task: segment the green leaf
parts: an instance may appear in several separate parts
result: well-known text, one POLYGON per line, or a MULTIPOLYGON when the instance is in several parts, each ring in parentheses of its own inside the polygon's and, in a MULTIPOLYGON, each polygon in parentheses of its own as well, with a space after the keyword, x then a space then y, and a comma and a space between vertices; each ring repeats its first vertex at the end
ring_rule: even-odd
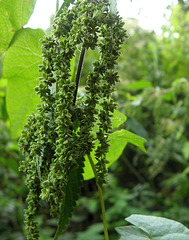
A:
POLYGON ((121 130, 119 134, 120 136, 121 137, 127 141, 127 142, 132 144, 136 146, 142 150, 143 152, 147 153, 146 149, 145 148, 144 143, 147 142, 145 139, 129 131, 125 130, 121 130))
POLYGON ((151 239, 158 240, 189 240, 189 236, 185 234, 177 233, 171 233, 173 234, 168 234, 164 236, 153 238, 151 239))
POLYGON ((110 146, 109 151, 107 154, 107 158, 110 162, 111 163, 107 164, 107 167, 109 167, 119 158, 128 142, 138 147, 143 151, 146 153, 146 148, 145 150, 144 144, 146 141, 145 139, 138 136, 126 130, 122 129, 123 130, 116 131, 111 134, 109 138, 110 140, 110 146))
MULTIPOLYGON (((146 141, 146 140, 126 130, 122 130, 116 131, 109 136, 111 146, 110 144, 109 152, 107 154, 107 159, 111 162, 106 166, 109 167, 119 158, 123 151, 127 143, 131 143, 139 148, 146 153, 146 148, 145 150, 144 144, 146 141)), ((85 181, 94 177, 94 175, 87 157, 85 157, 86 161, 85 159, 84 178, 85 181)), ((95 152, 94 150, 91 154, 91 158, 92 157, 95 164, 96 164, 95 156, 95 152)), ((98 145, 98 143, 96 140, 95 148, 95 150, 98 145)))
POLYGON ((58 238, 63 232, 65 230, 73 211, 74 207, 76 206, 76 202, 78 199, 81 187, 82 186, 83 176, 84 158, 80 158, 77 162, 78 164, 78 168, 74 168, 71 170, 70 171, 68 179, 68 184, 66 187, 65 192, 65 196, 62 203, 61 208, 61 214, 59 218, 58 227, 54 240, 57 240, 58 238))
POLYGON ((138 227, 153 237, 156 237, 161 236, 166 234, 177 233, 181 233, 188 234, 189 236, 189 229, 187 228, 182 224, 173 220, 168 219, 166 218, 151 216, 140 215, 134 214, 124 220, 138 227))
POLYGON ((127 117, 123 114, 117 110, 115 110, 113 114, 112 123, 113 128, 117 128, 118 127, 127 120, 127 117))
POLYGON ((168 234, 167 235, 153 238, 153 237, 147 235, 145 232, 138 228, 133 226, 127 226, 129 227, 124 227, 116 228, 117 231, 121 236, 120 240, 189 240, 189 236, 188 236, 185 234, 178 233, 168 234))
MULTIPOLYGON (((127 120, 127 117, 123 114, 117 110, 115 110, 111 119, 112 121, 112 126, 113 128, 117 128, 123 123, 127 120)), ((99 131, 99 127, 98 123, 101 121, 99 119, 95 124, 92 130, 94 137, 96 137, 96 133, 99 131)), ((97 105, 97 109, 101 109, 103 108, 99 105, 97 105)))
POLYGON ((133 240, 149 240, 149 238, 147 234, 145 232, 138 228, 134 226, 127 226, 125 227, 120 227, 116 228, 116 231, 122 236, 120 240, 126 240, 124 239, 133 240))
POLYGON ((1 28, 0 35, 0 55, 7 49, 16 31, 22 28, 28 21, 30 17, 33 12, 36 1, 37 0, 29 0, 25 1, 21 0, 1 0, 0 3, 0 30, 1 28))
POLYGON ((0 36, 0 55, 7 49, 13 37, 15 32, 14 28, 12 24, 9 20, 7 14, 8 16, 8 13, 2 9, 1 10, 1 5, 0 8, 0 29, 1 27, 0 36))
POLYGON ((134 89, 138 90, 147 88, 153 85, 152 84, 152 83, 148 81, 143 80, 139 80, 141 81, 138 81, 132 84, 127 85, 125 88, 126 89, 134 89))
POLYGON ((7 79, 3 78, 0 78, 0 88, 5 88, 7 85, 7 79))
POLYGON ((64 9, 67 9, 70 5, 71 4, 72 4, 76 1, 74 0, 64 0, 64 1, 57 13, 56 16, 57 18, 63 11, 64 13, 64 9))
POLYGON ((128 222, 134 225, 135 226, 121 227, 116 229, 121 236, 121 240, 149 240, 189 240, 189 229, 187 228, 182 224, 178 222, 168 219, 160 217, 149 216, 141 215, 132 215, 124 220, 128 222))
POLYGON ((4 58, 3 69, 3 73, 4 77, 8 79, 7 92, 7 108, 10 119, 11 127, 11 131, 12 137, 16 138, 19 137, 22 128, 24 123, 27 119, 27 115, 31 114, 36 108, 36 104, 40 101, 34 90, 34 88, 38 83, 39 76, 38 67, 42 60, 40 56, 41 54, 41 44, 39 40, 44 36, 44 32, 39 29, 35 30, 27 28, 18 31, 15 35, 10 48, 7 51, 4 58))
POLYGON ((127 124, 134 133, 148 140, 148 133, 144 128, 136 119, 132 118, 128 118, 127 120, 127 124))

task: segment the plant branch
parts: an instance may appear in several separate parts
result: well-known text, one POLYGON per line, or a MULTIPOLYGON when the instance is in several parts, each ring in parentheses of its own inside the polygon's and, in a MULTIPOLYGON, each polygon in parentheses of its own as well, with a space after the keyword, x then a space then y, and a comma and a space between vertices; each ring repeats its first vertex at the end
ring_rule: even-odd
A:
POLYGON ((104 231, 105 240, 109 240, 108 230, 107 225, 105 213, 105 206, 104 202, 103 193, 102 189, 98 184, 97 174, 95 166, 91 156, 89 155, 91 154, 87 154, 88 158, 90 163, 95 176, 97 186, 100 198, 101 207, 102 215, 103 219, 104 231))
POLYGON ((59 0, 56 0, 56 14, 58 12, 59 8, 59 0))
POLYGON ((76 86, 74 94, 74 97, 73 106, 75 106, 76 102, 78 89, 81 75, 83 63, 85 55, 86 49, 82 47, 81 53, 80 54, 78 66, 76 75, 76 79, 75 80, 76 86))

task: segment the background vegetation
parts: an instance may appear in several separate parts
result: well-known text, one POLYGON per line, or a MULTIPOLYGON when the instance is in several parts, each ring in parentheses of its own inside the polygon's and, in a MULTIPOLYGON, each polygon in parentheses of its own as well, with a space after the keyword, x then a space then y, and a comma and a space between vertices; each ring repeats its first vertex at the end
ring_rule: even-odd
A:
MULTIPOLYGON (((189 23, 189 1, 179 1, 178 5, 172 9, 172 13, 169 23, 163 27, 163 32, 161 36, 157 36, 154 32, 150 32, 140 28, 136 19, 130 19, 126 21, 129 37, 127 43, 123 46, 122 53, 118 66, 121 79, 114 97, 119 104, 119 110, 129 117, 123 127, 148 140, 146 147, 149 154, 144 154, 142 151, 131 145, 127 146, 120 158, 110 169, 108 185, 104 187, 104 194, 107 211, 107 218, 111 240, 118 239, 118 235, 114 230, 115 226, 125 225, 124 218, 133 213, 150 214, 156 216, 162 216, 177 220, 189 227, 189 207, 189 187, 188 183, 189 169, 188 163, 189 159, 189 43, 189 37, 188 27, 189 23)), ((2 73, 2 67, 0 67, 0 177, 0 240, 24 240, 23 212, 27 190, 24 184, 24 178, 18 171, 18 162, 22 158, 18 151, 17 142, 10 135, 10 123, 6 107, 7 81, 2 73)), ((81 197, 76 208, 71 223, 62 239, 71 240, 87 240, 93 236, 93 240, 103 240, 103 228, 100 217, 100 207, 93 179, 84 183, 81 197)), ((56 228, 57 220, 50 220, 47 212, 43 210, 38 220, 42 228, 41 239, 50 240, 56 228)), ((96 57, 96 53, 87 52, 82 78, 83 80, 91 67, 91 63, 96 57)), ((82 86, 79 94, 83 93, 82 86)), ((2 62, 4 55, 2 55, 0 61, 2 62)))

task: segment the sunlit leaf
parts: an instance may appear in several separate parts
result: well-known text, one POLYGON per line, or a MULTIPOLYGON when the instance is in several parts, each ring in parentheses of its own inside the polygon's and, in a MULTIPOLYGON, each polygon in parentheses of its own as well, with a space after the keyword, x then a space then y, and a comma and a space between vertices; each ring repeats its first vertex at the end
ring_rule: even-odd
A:
MULTIPOLYGON (((146 148, 145 150, 144 144, 146 141, 145 139, 138 136, 126 130, 118 130, 120 131, 116 131, 109 136, 111 146, 110 144, 109 152, 107 154, 107 159, 111 162, 106 166, 109 167, 119 158, 123 151, 127 143, 131 143, 139 148, 146 153, 146 148)), ((93 178, 94 176, 92 169, 87 157, 86 158, 84 172, 84 180, 87 180, 93 178)), ((96 163, 95 156, 95 152, 94 150, 91 154, 91 156, 93 159, 94 163, 96 163)), ((96 147, 98 146, 98 142, 96 140, 96 147)))
POLYGON ((123 114, 117 110, 115 110, 113 114, 112 120, 112 124, 113 128, 117 128, 118 127, 127 120, 127 117, 123 114))
MULTIPOLYGON (((112 122, 112 126, 113 128, 117 128, 127 120, 127 117, 123 114, 117 110, 115 110, 112 117, 111 118, 112 122)), ((99 119, 94 125, 94 126, 92 130, 95 137, 96 136, 96 132, 97 133, 99 129, 99 125, 97 124, 101 121, 99 119)), ((96 106, 98 107, 96 108, 101 109, 101 106, 99 105, 96 106)))
POLYGON ((3 88, 7 86, 7 79, 3 78, 0 78, 0 88, 3 88))
POLYGON ((22 28, 28 21, 34 9, 35 4, 37 0, 29 0, 25 1, 21 0, 1 0, 0 3, 0 55, 6 50, 10 43, 16 31, 22 28))
POLYGON ((38 83, 39 74, 38 70, 38 66, 42 60, 40 56, 41 52, 40 45, 41 47, 40 39, 44 36, 44 32, 41 30, 35 30, 26 28, 19 31, 15 34, 13 41, 10 48, 7 51, 4 58, 3 71, 4 77, 8 79, 7 92, 7 108, 10 119, 11 125, 11 133, 14 138, 19 137, 23 124, 26 120, 28 115, 32 113, 36 108, 36 104, 39 103, 39 99, 34 90, 34 88, 38 83))

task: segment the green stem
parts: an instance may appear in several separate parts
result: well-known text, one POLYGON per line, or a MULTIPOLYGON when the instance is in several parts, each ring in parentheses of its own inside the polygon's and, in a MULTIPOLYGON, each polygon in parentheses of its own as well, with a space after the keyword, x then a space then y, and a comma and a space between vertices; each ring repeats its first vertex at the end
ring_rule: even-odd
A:
POLYGON ((59 8, 59 0, 56 0, 56 14, 58 12, 59 8))
POLYGON ((108 230, 107 225, 105 213, 105 206, 104 201, 102 188, 98 185, 98 182, 96 169, 91 156, 90 155, 89 153, 88 155, 87 155, 93 171, 95 176, 97 186, 100 198, 101 208, 103 220, 104 230, 105 240, 109 240, 108 230))
POLYGON ((73 106, 75 106, 76 102, 78 89, 81 75, 83 63, 85 55, 85 53, 86 49, 82 47, 81 53, 80 54, 78 66, 76 75, 76 79, 75 80, 76 86, 74 94, 74 97, 73 106))

